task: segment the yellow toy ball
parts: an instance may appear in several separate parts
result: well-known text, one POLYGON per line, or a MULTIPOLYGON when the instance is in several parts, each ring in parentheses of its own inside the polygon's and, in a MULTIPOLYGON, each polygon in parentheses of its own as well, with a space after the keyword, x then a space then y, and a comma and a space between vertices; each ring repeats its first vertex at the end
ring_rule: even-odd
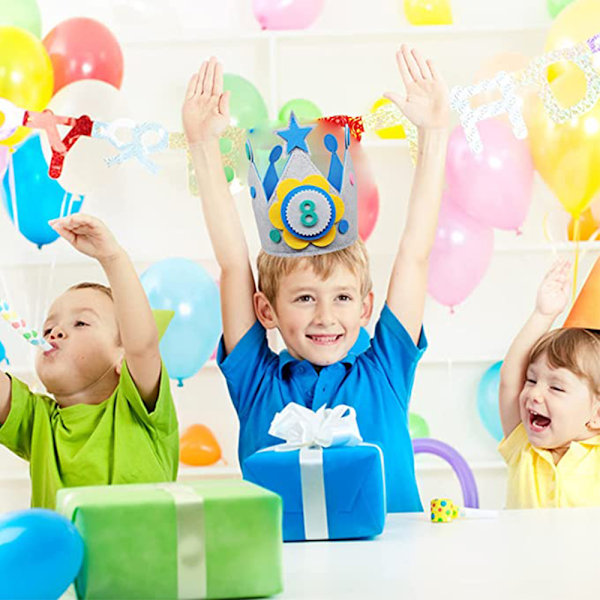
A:
POLYGON ((430 517, 432 522, 451 522, 459 516, 459 509, 449 498, 436 498, 430 501, 430 517))
MULTIPOLYGON (((402 125, 398 125, 396 126, 388 127, 375 130, 376 134, 383 139, 402 139, 406 137, 405 131, 402 125)), ((370 112, 373 113, 379 108, 384 105, 391 103, 389 99, 381 97, 375 102, 371 108, 370 112)))
POLYGON ((404 0, 404 10, 406 17, 410 24, 415 25, 447 25, 453 23, 451 7, 449 0, 404 0))
MULTIPOLYGON (((46 107, 52 96, 54 82, 53 69, 50 59, 42 43, 32 34, 24 29, 11 26, 0 26, 0 97, 8 100, 20 108, 33 111, 40 111, 46 107)), ((0 144, 12 147, 24 139, 32 130, 20 126, 10 137, 0 140, 0 144)), ((5 115, 0 115, 1 120, 5 115)))

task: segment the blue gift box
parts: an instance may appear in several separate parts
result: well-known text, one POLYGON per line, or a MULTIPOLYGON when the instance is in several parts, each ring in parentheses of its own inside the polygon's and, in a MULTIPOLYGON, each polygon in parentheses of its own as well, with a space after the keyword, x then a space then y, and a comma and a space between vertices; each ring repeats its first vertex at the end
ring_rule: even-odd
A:
POLYGON ((278 450, 274 447, 254 453, 243 462, 242 469, 245 479, 279 494, 283 500, 283 541, 295 541, 313 539, 328 539, 332 540, 373 537, 383 531, 386 513, 383 460, 381 450, 373 444, 360 444, 353 446, 341 446, 325 448, 305 448, 290 450, 278 450))

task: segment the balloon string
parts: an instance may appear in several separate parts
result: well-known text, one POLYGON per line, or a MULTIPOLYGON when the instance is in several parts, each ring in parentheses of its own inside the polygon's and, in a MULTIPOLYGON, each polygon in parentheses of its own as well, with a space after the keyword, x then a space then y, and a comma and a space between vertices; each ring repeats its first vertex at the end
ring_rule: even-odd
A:
POLYGON ((579 263, 580 239, 580 215, 578 215, 577 218, 573 218, 574 227, 573 228, 573 236, 575 243, 575 251, 574 262, 573 275, 572 298, 572 303, 574 303, 576 298, 577 284, 577 279, 579 263))
POLYGON ((13 217, 13 221, 18 233, 20 230, 19 225, 16 196, 16 190, 14 169, 13 156, 12 151, 9 155, 8 167, 9 173, 9 191, 11 198, 11 205, 13 217))

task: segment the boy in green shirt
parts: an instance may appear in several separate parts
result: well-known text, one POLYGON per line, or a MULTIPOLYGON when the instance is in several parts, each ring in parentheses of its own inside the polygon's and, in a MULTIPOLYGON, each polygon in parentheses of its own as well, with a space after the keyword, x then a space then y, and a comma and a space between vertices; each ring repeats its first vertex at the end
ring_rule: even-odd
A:
POLYGON ((36 373, 52 397, 32 393, 20 380, 0 371, 0 442, 29 462, 32 484, 32 506, 54 508, 56 492, 63 487, 110 484, 173 481, 177 476, 179 440, 177 420, 167 374, 160 357, 158 331, 146 296, 129 257, 102 222, 91 216, 76 214, 49 223, 77 250, 99 261, 111 287, 86 282, 71 287, 53 302, 43 328, 43 335, 53 348, 36 356, 36 373))

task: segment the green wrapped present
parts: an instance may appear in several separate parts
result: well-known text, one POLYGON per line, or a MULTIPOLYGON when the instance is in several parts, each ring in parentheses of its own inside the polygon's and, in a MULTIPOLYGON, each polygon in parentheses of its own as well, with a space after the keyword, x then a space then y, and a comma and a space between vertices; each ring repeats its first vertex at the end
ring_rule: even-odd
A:
POLYGON ((223 479, 185 483, 140 484, 68 488, 58 491, 56 509, 73 522, 81 534, 85 545, 84 563, 75 583, 78 598, 88 600, 193 600, 205 598, 241 598, 269 596, 282 591, 282 510, 280 497, 260 487, 238 479, 223 479))

